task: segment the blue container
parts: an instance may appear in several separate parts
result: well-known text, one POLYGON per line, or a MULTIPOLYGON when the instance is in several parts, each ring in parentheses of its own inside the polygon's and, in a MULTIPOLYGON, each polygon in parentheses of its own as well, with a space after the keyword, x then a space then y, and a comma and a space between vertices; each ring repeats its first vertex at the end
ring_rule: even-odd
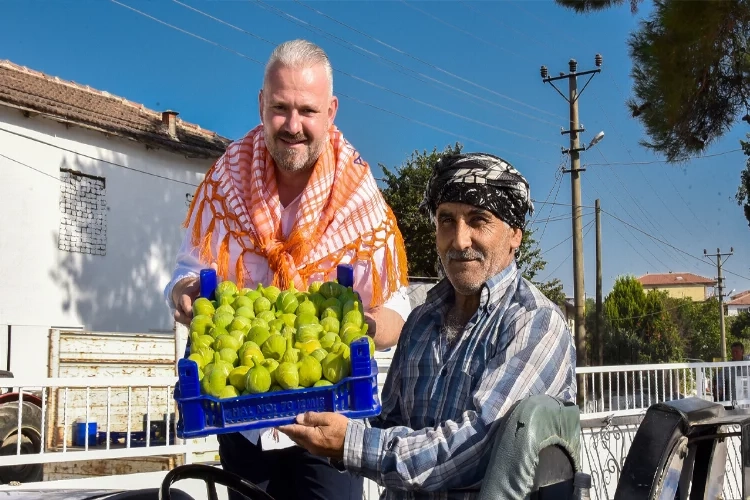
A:
POLYGON ((185 358, 178 361, 179 379, 174 392, 179 414, 176 433, 179 438, 189 438, 261 428, 271 427, 293 423, 297 415, 307 411, 336 412, 351 418, 365 418, 379 415, 381 410, 377 389, 378 366, 375 360, 370 358, 369 343, 365 337, 352 342, 350 346, 351 376, 333 385, 242 396, 230 399, 221 399, 201 394, 196 362, 185 358))
POLYGON ((88 429, 88 443, 89 447, 97 445, 97 422, 89 422, 87 426, 85 422, 74 422, 73 437, 73 446, 85 447, 86 431, 86 426, 88 429))
MULTIPOLYGON (((379 415, 381 410, 377 387, 378 366, 375 360, 371 358, 367 339, 361 337, 350 344, 351 375, 334 385, 242 396, 230 399, 221 399, 201 394, 197 364, 189 358, 189 344, 184 358, 178 361, 178 382, 175 388, 174 395, 179 412, 176 434, 180 438, 190 438, 262 428, 272 427, 293 423, 297 415, 307 411, 336 412, 351 418, 366 418, 379 415)), ((351 265, 339 265, 337 271, 337 279, 340 285, 353 286, 353 269, 351 265)))

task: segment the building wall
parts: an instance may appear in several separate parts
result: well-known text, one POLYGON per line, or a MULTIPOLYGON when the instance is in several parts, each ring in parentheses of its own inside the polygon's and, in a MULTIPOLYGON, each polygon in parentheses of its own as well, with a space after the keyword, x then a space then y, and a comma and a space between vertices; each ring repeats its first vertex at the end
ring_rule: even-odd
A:
POLYGON ((746 305, 728 305, 726 306, 727 310, 727 315, 730 316, 736 316, 741 312, 746 311, 750 311, 750 306, 746 305))
POLYGON ((666 291, 670 297, 677 298, 689 298, 695 301, 702 301, 706 300, 706 289, 704 285, 685 285, 681 286, 658 286, 654 287, 650 286, 644 286, 644 290, 647 291, 652 289, 662 291, 666 291))
POLYGON ((2 325, 81 326, 91 330, 134 332, 172 330, 172 319, 162 297, 162 290, 169 279, 184 231, 181 227, 190 199, 212 160, 188 159, 182 155, 158 150, 147 150, 142 144, 38 117, 26 118, 16 110, 0 107, 0 155, 0 184, 0 198, 3 202, 0 221, 0 321, 2 325), (53 145, 14 135, 7 131, 20 133, 53 145), (23 162, 23 166, 7 158, 23 162))

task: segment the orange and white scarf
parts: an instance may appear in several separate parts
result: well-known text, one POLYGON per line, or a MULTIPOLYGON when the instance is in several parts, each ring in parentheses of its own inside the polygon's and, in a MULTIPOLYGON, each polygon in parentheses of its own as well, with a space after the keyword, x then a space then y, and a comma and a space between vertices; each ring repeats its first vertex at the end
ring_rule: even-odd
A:
POLYGON ((249 279, 244 262, 245 253, 251 252, 266 258, 274 276, 274 285, 284 289, 294 282, 296 289, 306 289, 310 276, 321 272, 328 277, 338 264, 368 261, 372 271, 373 291, 371 307, 382 305, 399 287, 407 285, 406 255, 402 237, 393 213, 384 200, 370 171, 369 166, 335 126, 329 129, 329 141, 315 164, 313 173, 302 194, 294 225, 286 241, 282 236, 281 211, 275 175, 274 162, 266 147, 263 128, 260 124, 241 139, 231 144, 225 153, 211 168, 197 190, 184 224, 187 228, 192 220, 192 244, 198 248, 201 261, 218 263, 218 275, 225 278, 233 265, 237 284, 241 287, 249 279), (374 259, 375 251, 385 248, 386 262, 385 269, 374 259), (230 263, 230 240, 234 241, 241 250, 235 261, 230 263), (213 215, 205 228, 203 215, 209 209, 213 215), (388 240, 395 247, 397 263, 388 247, 388 240), (382 287, 381 273, 387 273, 386 290, 382 287), (215 240, 219 233, 223 235, 220 242, 215 240), (217 225, 222 225, 224 230, 218 231, 217 225))

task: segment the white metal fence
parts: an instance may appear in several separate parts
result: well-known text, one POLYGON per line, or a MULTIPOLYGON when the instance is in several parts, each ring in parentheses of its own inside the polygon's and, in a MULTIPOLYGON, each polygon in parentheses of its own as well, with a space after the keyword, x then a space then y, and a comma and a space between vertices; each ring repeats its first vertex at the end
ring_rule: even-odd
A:
MULTIPOLYGON (((27 435, 28 403, 35 397, 41 402, 40 453, 31 453, 16 440, 12 449, 0 454, 0 467, 12 465, 174 455, 183 463, 215 459, 217 444, 215 437, 181 440, 174 436, 173 418, 176 412, 173 396, 176 377, 144 377, 114 378, 79 378, 5 379, 0 384, 20 394, 21 401, 13 426, 27 435), (86 422, 97 422, 96 434, 87 432, 86 422), (80 440, 74 431, 82 428, 85 434, 80 440)), ((592 497, 602 499, 613 497, 620 471, 641 418, 650 405, 679 398, 695 396, 737 406, 750 405, 749 376, 750 362, 729 362, 595 367, 585 367, 577 370, 584 380, 583 435, 582 458, 586 471, 591 473, 594 483, 592 497)), ((725 498, 738 498, 740 485, 739 439, 731 437, 726 468, 725 498)), ((376 354, 380 369, 379 384, 382 388, 393 350, 376 354)), ((377 498, 379 490, 375 484, 368 482, 365 499, 377 498)))

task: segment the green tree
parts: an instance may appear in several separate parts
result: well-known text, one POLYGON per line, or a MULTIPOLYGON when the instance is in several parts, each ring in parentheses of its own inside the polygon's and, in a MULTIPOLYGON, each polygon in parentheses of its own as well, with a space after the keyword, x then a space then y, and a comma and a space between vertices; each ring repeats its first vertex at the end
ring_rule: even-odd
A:
POLYGON ((605 354, 605 364, 628 364, 679 361, 683 356, 683 348, 679 330, 669 314, 666 306, 667 296, 665 292, 651 291, 647 294, 638 280, 632 276, 623 276, 617 278, 613 289, 605 299, 603 305, 605 325, 604 330, 605 354))
POLYGON ((517 264, 524 277, 538 287, 542 293, 560 307, 564 309, 565 297, 562 282, 557 278, 547 281, 539 281, 537 275, 545 269, 547 262, 541 258, 542 252, 533 236, 533 229, 527 228, 523 234, 521 245, 517 252, 517 264))
MULTIPOLYGON (((439 152, 436 147, 430 152, 421 152, 415 151, 399 166, 392 170, 381 164, 386 187, 382 190, 383 196, 396 215, 400 230, 404 236, 410 276, 435 277, 439 276, 439 261, 435 244, 435 228, 433 223, 419 211, 419 205, 423 198, 425 187, 436 163, 443 155, 460 153, 463 147, 459 142, 439 152)), ((564 304, 565 298, 562 283, 557 279, 540 282, 537 275, 544 270, 547 264, 541 257, 541 252, 530 228, 524 231, 521 245, 517 254, 517 262, 524 277, 539 287, 544 294, 558 305, 564 304)))
POLYGON ((714 357, 721 357, 721 341, 719 311, 717 299, 713 298, 703 302, 694 302, 689 299, 678 299, 672 298, 666 303, 681 338, 685 340, 685 357, 705 361, 712 361, 714 357))
POLYGON ((733 320, 729 329, 733 340, 745 341, 750 340, 750 311, 742 311, 733 320))
MULTIPOLYGON (((742 119, 750 124, 750 53, 747 48, 750 37, 750 2, 736 0, 712 1, 653 0, 654 10, 630 36, 628 43, 632 61, 633 97, 627 102, 632 114, 645 128, 649 140, 641 141, 644 146, 665 155, 669 162, 679 162, 692 155, 701 153, 742 119)), ((555 0, 558 4, 580 13, 596 11, 623 4, 625 0, 555 0)), ((741 184, 736 196, 739 204, 744 206, 745 215, 750 223, 750 165, 742 175, 741 184)), ((631 10, 635 11, 639 0, 630 0, 631 10)), ((747 155, 748 148, 742 143, 747 155)))

